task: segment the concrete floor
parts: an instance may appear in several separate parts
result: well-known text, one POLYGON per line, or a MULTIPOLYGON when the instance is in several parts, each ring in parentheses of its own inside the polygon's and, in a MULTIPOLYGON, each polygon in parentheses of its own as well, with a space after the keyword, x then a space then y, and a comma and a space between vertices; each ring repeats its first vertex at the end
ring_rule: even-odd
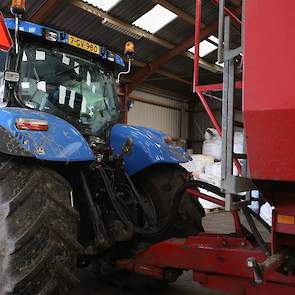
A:
MULTIPOLYGON (((70 291, 68 295, 132 295, 138 294, 147 295, 151 294, 158 295, 162 295, 166 294, 173 295, 179 294, 184 295, 220 295, 224 293, 206 289, 194 282, 193 283, 191 272, 186 272, 180 277, 177 282, 160 290, 143 292, 133 292, 128 290, 116 288, 114 287, 99 281, 87 270, 84 270, 78 273, 78 275, 82 283, 73 290, 70 291)), ((219 212, 217 213, 213 213, 207 214, 203 221, 204 226, 207 232, 230 233, 234 231, 234 225, 230 213, 226 212, 219 212)), ((268 240, 268 235, 262 226, 258 226, 265 239, 268 240)), ((241 218, 243 224, 245 218, 241 218)))
POLYGON ((202 287, 197 283, 193 282, 191 273, 187 272, 179 278, 179 280, 175 283, 164 287, 159 290, 154 290, 143 292, 137 292, 124 289, 117 288, 102 282, 98 281, 91 273, 87 271, 82 271, 79 275, 81 282, 79 286, 69 292, 68 295, 130 295, 134 295, 138 294, 145 295, 167 295, 165 294, 174 295, 221 295, 226 294, 206 289, 202 287))

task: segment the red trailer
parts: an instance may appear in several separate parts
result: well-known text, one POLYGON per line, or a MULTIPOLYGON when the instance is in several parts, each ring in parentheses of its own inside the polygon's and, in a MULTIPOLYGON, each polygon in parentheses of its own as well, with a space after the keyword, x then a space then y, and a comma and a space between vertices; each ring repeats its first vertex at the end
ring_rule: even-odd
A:
POLYGON ((232 213, 235 223, 236 233, 232 235, 203 233, 183 239, 173 239, 157 244, 137 254, 134 258, 118 262, 119 267, 162 280, 171 281, 176 279, 180 270, 193 270, 194 279, 206 287, 236 294, 295 294, 295 158, 293 154, 295 143, 293 138, 295 123, 295 105, 294 92, 292 88, 293 80, 294 51, 295 5, 293 0, 278 1, 274 0, 244 0, 241 19, 226 7, 224 0, 213 0, 219 7, 219 61, 224 63, 224 71, 223 84, 198 85, 198 56, 201 10, 201 0, 196 0, 196 32, 195 77, 194 90, 208 113, 213 125, 222 135, 222 188, 225 199, 221 201, 197 192, 196 183, 189 183, 187 191, 193 196, 211 201, 223 206, 232 213), (266 200, 275 207, 273 214, 270 243, 265 243, 257 229, 252 218, 253 213, 247 207, 250 201, 249 194, 244 197, 238 196, 240 192, 249 191, 255 187, 259 189, 266 200), (233 153, 234 109, 234 101, 241 92, 243 105, 244 130, 246 141, 246 155, 237 155, 233 153), (223 91, 222 127, 219 125, 206 99, 206 93, 208 91, 223 91), (241 46, 233 50, 230 46, 230 33, 231 23, 241 27, 241 46), (243 211, 251 229, 251 234, 241 223, 237 211, 243 211), (242 55, 243 62, 242 73, 236 76, 236 59, 237 55, 242 55), (232 161, 237 165, 241 176, 233 176, 232 161), (241 165, 247 159, 248 164, 241 165))

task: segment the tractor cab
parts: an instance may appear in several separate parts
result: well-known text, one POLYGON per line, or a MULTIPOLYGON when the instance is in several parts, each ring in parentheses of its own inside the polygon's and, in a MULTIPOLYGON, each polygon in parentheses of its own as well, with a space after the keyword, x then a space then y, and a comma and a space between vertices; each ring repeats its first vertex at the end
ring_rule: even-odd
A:
MULTIPOLYGON (((123 60, 117 55, 100 46, 81 39, 63 32, 25 21, 20 21, 18 25, 18 53, 11 49, 9 53, 0 52, 0 98, 3 106, 16 106, 52 114, 67 121, 77 128, 82 134, 100 136, 111 125, 118 122, 120 115, 116 91, 115 72, 124 66, 123 60)), ((13 33, 16 27, 16 19, 6 19, 5 23, 9 30, 13 33)))

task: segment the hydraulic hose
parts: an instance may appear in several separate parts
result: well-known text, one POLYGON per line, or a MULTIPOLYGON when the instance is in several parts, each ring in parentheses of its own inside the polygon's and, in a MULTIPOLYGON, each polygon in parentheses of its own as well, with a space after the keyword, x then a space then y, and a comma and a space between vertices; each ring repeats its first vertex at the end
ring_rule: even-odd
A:
POLYGON ((93 220, 93 228, 97 242, 100 245, 104 245, 106 244, 105 231, 104 225, 101 219, 100 214, 100 213, 94 203, 85 175, 83 171, 81 171, 81 178, 83 187, 88 205, 89 207, 91 219, 93 220))
POLYGON ((256 226, 252 218, 250 213, 250 209, 247 207, 243 207, 242 210, 250 227, 250 228, 255 239, 260 248, 264 251, 265 255, 268 256, 270 255, 270 251, 267 245, 263 239, 256 226))

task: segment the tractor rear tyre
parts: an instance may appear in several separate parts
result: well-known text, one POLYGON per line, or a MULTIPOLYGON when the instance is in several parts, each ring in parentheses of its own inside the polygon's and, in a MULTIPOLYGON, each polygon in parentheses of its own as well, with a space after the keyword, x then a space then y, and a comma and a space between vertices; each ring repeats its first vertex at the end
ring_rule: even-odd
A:
MULTIPOLYGON (((174 199, 178 190, 184 185, 188 174, 185 169, 178 165, 164 164, 166 165, 156 165, 148 168, 136 175, 134 180, 139 193, 151 200, 154 206, 156 213, 159 227, 167 222, 172 212, 174 199)), ((195 235, 200 232, 204 231, 202 224, 202 218, 205 214, 203 207, 196 198, 194 198, 186 193, 184 193, 180 201, 177 211, 174 215, 175 217, 168 226, 168 230, 160 236, 159 235, 156 242, 174 237, 180 238, 195 235)))
MULTIPOLYGON (((154 209, 158 222, 158 227, 161 228, 169 219, 171 212, 174 199, 178 190, 185 184, 187 173, 181 166, 165 164, 152 166, 133 176, 133 180, 138 192, 144 199, 153 204, 154 209)), ((167 230, 154 236, 143 238, 138 245, 140 248, 136 250, 136 245, 134 251, 134 255, 138 250, 142 250, 152 244, 160 242, 173 237, 184 238, 198 233, 204 231, 202 224, 202 218, 206 213, 198 200, 185 193, 184 193, 180 201, 177 211, 173 214, 175 217, 167 227, 167 230)), ((116 286, 133 290, 137 292, 162 288, 168 283, 142 275, 126 271, 122 271, 105 277, 99 277, 109 283, 116 286)), ((174 281, 182 273, 176 271, 174 281)))
POLYGON ((75 266, 77 253, 82 250, 77 240, 77 227, 79 219, 79 213, 71 207, 70 196, 71 187, 61 176, 54 171, 49 169, 32 165, 21 163, 13 159, 6 158, 1 155, 0 160, 0 295, 37 295, 64 294, 71 286, 79 281, 72 273, 75 266))

